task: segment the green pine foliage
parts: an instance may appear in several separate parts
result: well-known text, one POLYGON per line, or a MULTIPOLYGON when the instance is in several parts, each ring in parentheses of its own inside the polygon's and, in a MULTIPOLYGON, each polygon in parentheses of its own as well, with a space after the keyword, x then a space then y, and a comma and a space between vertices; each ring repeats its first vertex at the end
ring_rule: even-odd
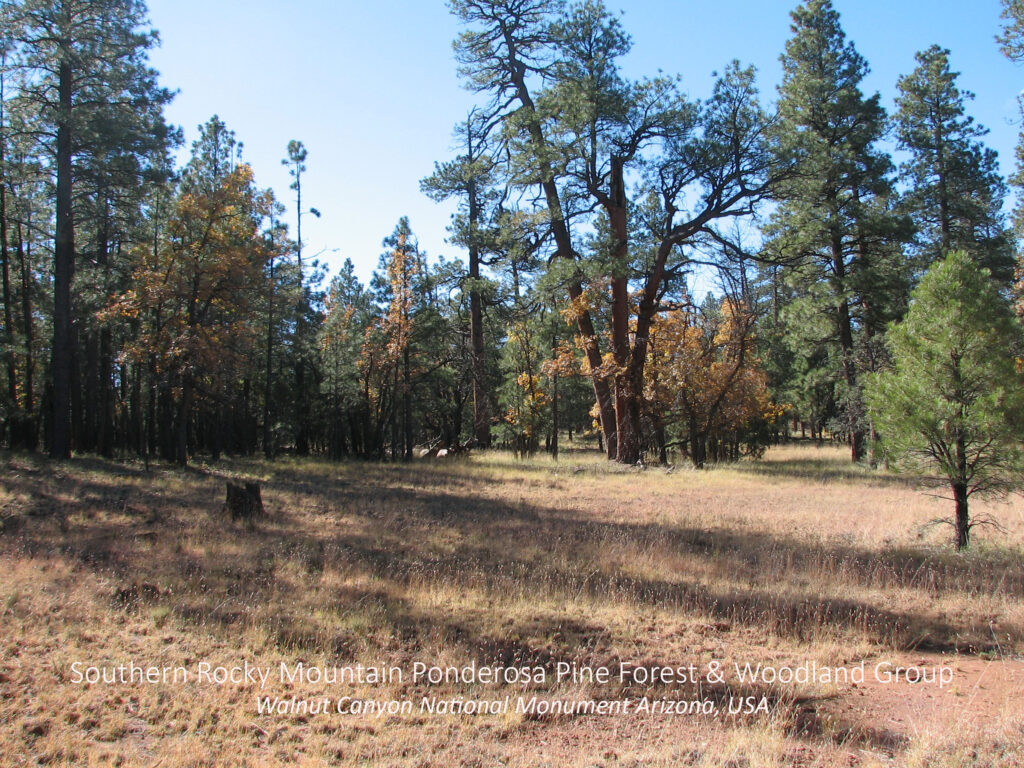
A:
POLYGON ((968 544, 971 527, 980 522, 969 517, 968 500, 972 495, 1001 494, 1019 488, 1024 467, 1021 443, 1024 438, 1024 376, 1021 371, 1021 331, 1006 300, 1001 296, 986 269, 979 269, 968 254, 958 250, 929 269, 914 292, 905 320, 891 327, 887 342, 893 358, 892 369, 869 377, 865 396, 880 435, 882 449, 896 468, 936 475, 950 486, 956 504, 955 543, 959 550, 968 544))
MULTIPOLYGON (((600 1, 454 0, 448 5, 461 25, 454 58, 478 101, 458 127, 458 152, 420 183, 425 195, 457 203, 448 241, 465 259, 427 258, 403 218, 367 287, 349 261, 330 283, 302 240, 304 215, 320 215, 301 195, 308 153, 299 140, 286 144, 292 191, 284 205, 259 186, 232 132, 216 118, 204 126, 189 163, 175 169, 172 158, 181 136, 163 117, 171 96, 146 58, 156 39, 142 0, 25 0, 0 6, 0 318, 0 443, 12 448, 159 458, 187 463, 197 456, 311 454, 405 460, 441 449, 505 447, 523 454, 576 450, 579 438, 595 442, 619 462, 702 460, 706 432, 671 411, 682 402, 703 403, 716 388, 713 376, 649 383, 656 336, 714 283, 708 309, 727 298, 750 316, 750 354, 735 379, 766 380, 771 404, 786 404, 786 418, 731 431, 729 451, 707 450, 710 459, 735 457, 743 443, 793 434, 848 442, 854 459, 869 458, 876 430, 892 454, 903 435, 864 404, 863 383, 878 371, 903 371, 908 351, 886 333, 906 313, 913 281, 958 248, 991 272, 1004 296, 1014 265, 1012 240, 1000 212, 1006 189, 943 48, 918 53, 918 67, 902 80, 893 122, 876 95, 862 90, 869 65, 846 38, 831 0, 807 0, 794 11, 776 108, 763 105, 752 67, 727 62, 704 98, 688 95, 690 74, 633 79, 622 66, 633 45, 624 19, 600 1), (885 146, 894 139, 906 154, 899 178, 885 146)), ((1020 59, 1021 3, 1006 0, 1005 51, 1020 59)), ((939 374, 921 362, 920 387, 939 374)), ((714 323, 707 323, 703 348, 714 348, 714 323)))
POLYGON ((798 358, 823 361, 827 368, 796 373, 806 382, 798 398, 813 410, 803 417, 818 419, 825 405, 834 417, 830 427, 849 441, 855 462, 865 456, 870 424, 865 420, 860 387, 860 376, 871 367, 864 347, 903 306, 908 276, 899 243, 909 236, 909 223, 893 211, 892 162, 879 145, 886 129, 886 115, 877 93, 866 97, 860 86, 869 69, 867 63, 846 38, 830 0, 812 0, 793 11, 792 35, 782 56, 783 80, 779 90, 778 152, 793 171, 775 190, 779 205, 766 231, 769 237, 763 257, 788 266, 788 282, 794 289, 793 302, 783 317, 793 352, 798 358), (832 391, 823 399, 819 391, 824 378, 832 391))
POLYGON ((900 93, 896 103, 895 125, 900 147, 910 152, 910 159, 901 166, 901 172, 909 187, 904 203, 918 228, 917 253, 920 265, 925 268, 952 250, 963 250, 972 255, 1002 283, 1007 284, 1012 280, 1015 262, 1012 243, 1001 212, 1006 186, 999 174, 996 153, 979 141, 987 132, 966 113, 966 104, 974 95, 957 88, 958 74, 950 70, 948 50, 934 45, 916 55, 917 69, 897 82, 900 93))

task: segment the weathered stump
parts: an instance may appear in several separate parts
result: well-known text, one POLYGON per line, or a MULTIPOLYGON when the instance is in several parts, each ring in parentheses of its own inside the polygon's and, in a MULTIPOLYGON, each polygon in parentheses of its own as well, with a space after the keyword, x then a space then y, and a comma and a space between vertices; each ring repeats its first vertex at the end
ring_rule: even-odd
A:
POLYGON ((232 521, 241 519, 250 524, 254 522, 256 518, 263 516, 265 512, 261 497, 260 487, 258 483, 248 482, 241 486, 228 482, 226 488, 226 499, 224 508, 230 515, 232 521))

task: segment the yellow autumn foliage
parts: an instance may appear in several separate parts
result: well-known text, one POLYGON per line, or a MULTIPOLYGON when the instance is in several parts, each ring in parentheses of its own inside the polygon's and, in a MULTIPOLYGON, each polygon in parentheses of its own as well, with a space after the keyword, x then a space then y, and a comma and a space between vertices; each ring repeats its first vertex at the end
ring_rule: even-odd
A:
POLYGON ((694 309, 677 310, 660 315, 652 327, 649 363, 645 370, 645 398, 649 407, 667 422, 679 421, 696 428, 704 435, 740 431, 759 418, 773 423, 785 413, 785 407, 772 402, 767 386, 767 377, 754 351, 753 315, 740 303, 725 299, 715 316, 710 317, 694 309))

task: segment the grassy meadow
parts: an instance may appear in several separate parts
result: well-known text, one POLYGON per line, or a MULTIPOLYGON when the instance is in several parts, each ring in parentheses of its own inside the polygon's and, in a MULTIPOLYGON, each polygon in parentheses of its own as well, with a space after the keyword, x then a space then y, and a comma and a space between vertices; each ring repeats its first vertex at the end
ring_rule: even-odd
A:
POLYGON ((399 464, 232 460, 185 470, 82 458, 65 464, 20 454, 0 454, 0 765, 99 766, 711 766, 1016 766, 1024 740, 1024 502, 972 502, 972 512, 1000 525, 976 528, 970 551, 956 555, 950 544, 952 504, 918 481, 853 466, 839 447, 774 447, 764 459, 706 470, 618 467, 587 451, 521 461, 501 452, 399 464), (408 670, 417 662, 556 668, 559 663, 608 668, 760 663, 774 666, 879 664, 951 670, 952 684, 743 681, 730 672, 722 682, 552 681, 526 686, 529 695, 551 700, 710 700, 719 714, 576 713, 424 714, 259 713, 258 695, 386 700, 432 696, 497 699, 524 693, 522 684, 394 681, 330 686, 272 680, 262 692, 252 685, 82 684, 74 670, 129 662, 194 669, 197 664, 392 665, 408 670), (268 515, 252 526, 229 521, 222 510, 226 480, 259 480, 268 515), (722 713, 737 696, 767 702, 759 712, 722 713))

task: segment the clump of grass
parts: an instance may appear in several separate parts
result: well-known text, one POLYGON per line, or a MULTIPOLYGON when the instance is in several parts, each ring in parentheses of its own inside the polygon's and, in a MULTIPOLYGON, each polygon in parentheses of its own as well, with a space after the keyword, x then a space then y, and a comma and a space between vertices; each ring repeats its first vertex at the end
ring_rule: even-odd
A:
POLYGON ((173 614, 173 610, 168 606, 155 606, 149 609, 149 615, 154 624, 158 629, 163 627, 167 621, 173 614))

